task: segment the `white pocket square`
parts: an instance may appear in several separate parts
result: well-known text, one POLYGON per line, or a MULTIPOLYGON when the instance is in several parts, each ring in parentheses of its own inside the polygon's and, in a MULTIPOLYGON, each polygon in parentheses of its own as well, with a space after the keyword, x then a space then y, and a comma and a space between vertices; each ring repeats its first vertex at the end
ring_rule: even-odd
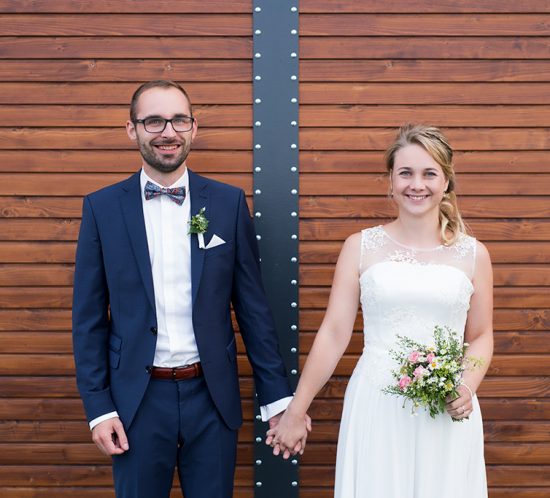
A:
POLYGON ((205 246, 204 238, 204 234, 200 233, 198 235, 199 248, 202 249, 210 249, 216 247, 220 245, 225 244, 225 241, 220 237, 214 234, 211 239, 209 243, 205 246))
POLYGON ((226 243, 223 239, 215 234, 214 234, 211 239, 207 246, 206 244, 205 250, 206 249, 210 249, 226 243))

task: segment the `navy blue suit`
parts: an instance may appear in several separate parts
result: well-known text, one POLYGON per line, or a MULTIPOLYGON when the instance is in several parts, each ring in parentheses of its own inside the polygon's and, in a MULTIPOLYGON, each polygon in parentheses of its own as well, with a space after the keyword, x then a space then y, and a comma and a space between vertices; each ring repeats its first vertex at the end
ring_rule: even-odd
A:
MULTIPOLYGON (((118 412, 126 431, 132 427, 151 381, 149 369, 154 359, 157 327, 153 282, 143 213, 139 171, 126 180, 98 191, 85 197, 76 257, 73 312, 73 341, 78 386, 89 421, 114 410, 118 412)), ((192 313, 194 330, 204 375, 205 390, 219 415, 229 429, 236 430, 242 423, 235 340, 230 312, 232 302, 252 367, 259 404, 266 405, 291 394, 278 346, 274 325, 262 286, 256 239, 243 190, 205 178, 189 171, 189 184, 191 199, 191 216, 205 206, 209 225, 204 237, 206 245, 214 233, 227 243, 207 250, 200 249, 196 235, 191 236, 192 313)))

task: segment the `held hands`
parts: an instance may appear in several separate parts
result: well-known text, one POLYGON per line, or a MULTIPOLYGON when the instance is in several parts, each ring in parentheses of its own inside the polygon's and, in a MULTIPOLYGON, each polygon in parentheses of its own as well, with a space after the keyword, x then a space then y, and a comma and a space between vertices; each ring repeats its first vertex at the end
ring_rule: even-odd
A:
POLYGON ((114 417, 101 422, 94 427, 92 431, 92 439, 101 452, 108 456, 115 455, 120 455, 129 449, 128 441, 122 423, 118 417, 114 417))
POLYGON ((277 456, 282 453, 282 457, 286 459, 299 453, 301 455, 304 451, 308 434, 312 429, 310 415, 301 416, 293 413, 290 406, 282 415, 277 415, 269 420, 270 429, 267 432, 266 444, 273 447, 273 454, 277 456))
POLYGON ((459 396, 453 399, 449 398, 447 400, 446 410, 451 417, 456 420, 468 419, 469 415, 473 412, 473 405, 472 400, 473 394, 469 387, 465 384, 460 384, 457 389, 459 396))

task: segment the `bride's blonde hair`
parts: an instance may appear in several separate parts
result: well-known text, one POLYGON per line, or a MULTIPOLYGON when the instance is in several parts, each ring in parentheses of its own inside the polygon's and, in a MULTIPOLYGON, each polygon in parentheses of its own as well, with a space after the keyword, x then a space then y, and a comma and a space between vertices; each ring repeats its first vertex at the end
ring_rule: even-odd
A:
POLYGON ((395 156, 400 149, 412 144, 418 145, 424 149, 440 166, 448 183, 447 189, 439 206, 440 237, 447 246, 453 244, 461 233, 467 233, 466 227, 459 212, 455 190, 455 174, 453 164, 453 152, 446 138, 440 130, 436 127, 418 124, 408 124, 401 127, 393 143, 387 150, 385 154, 386 167, 390 176, 393 171, 395 156))

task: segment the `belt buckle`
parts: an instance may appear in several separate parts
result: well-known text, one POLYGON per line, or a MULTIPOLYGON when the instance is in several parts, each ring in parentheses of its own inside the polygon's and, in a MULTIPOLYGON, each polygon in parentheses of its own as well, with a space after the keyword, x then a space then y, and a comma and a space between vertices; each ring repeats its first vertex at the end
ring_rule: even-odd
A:
POLYGON ((172 380, 176 380, 176 369, 174 366, 171 370, 171 372, 172 380))

